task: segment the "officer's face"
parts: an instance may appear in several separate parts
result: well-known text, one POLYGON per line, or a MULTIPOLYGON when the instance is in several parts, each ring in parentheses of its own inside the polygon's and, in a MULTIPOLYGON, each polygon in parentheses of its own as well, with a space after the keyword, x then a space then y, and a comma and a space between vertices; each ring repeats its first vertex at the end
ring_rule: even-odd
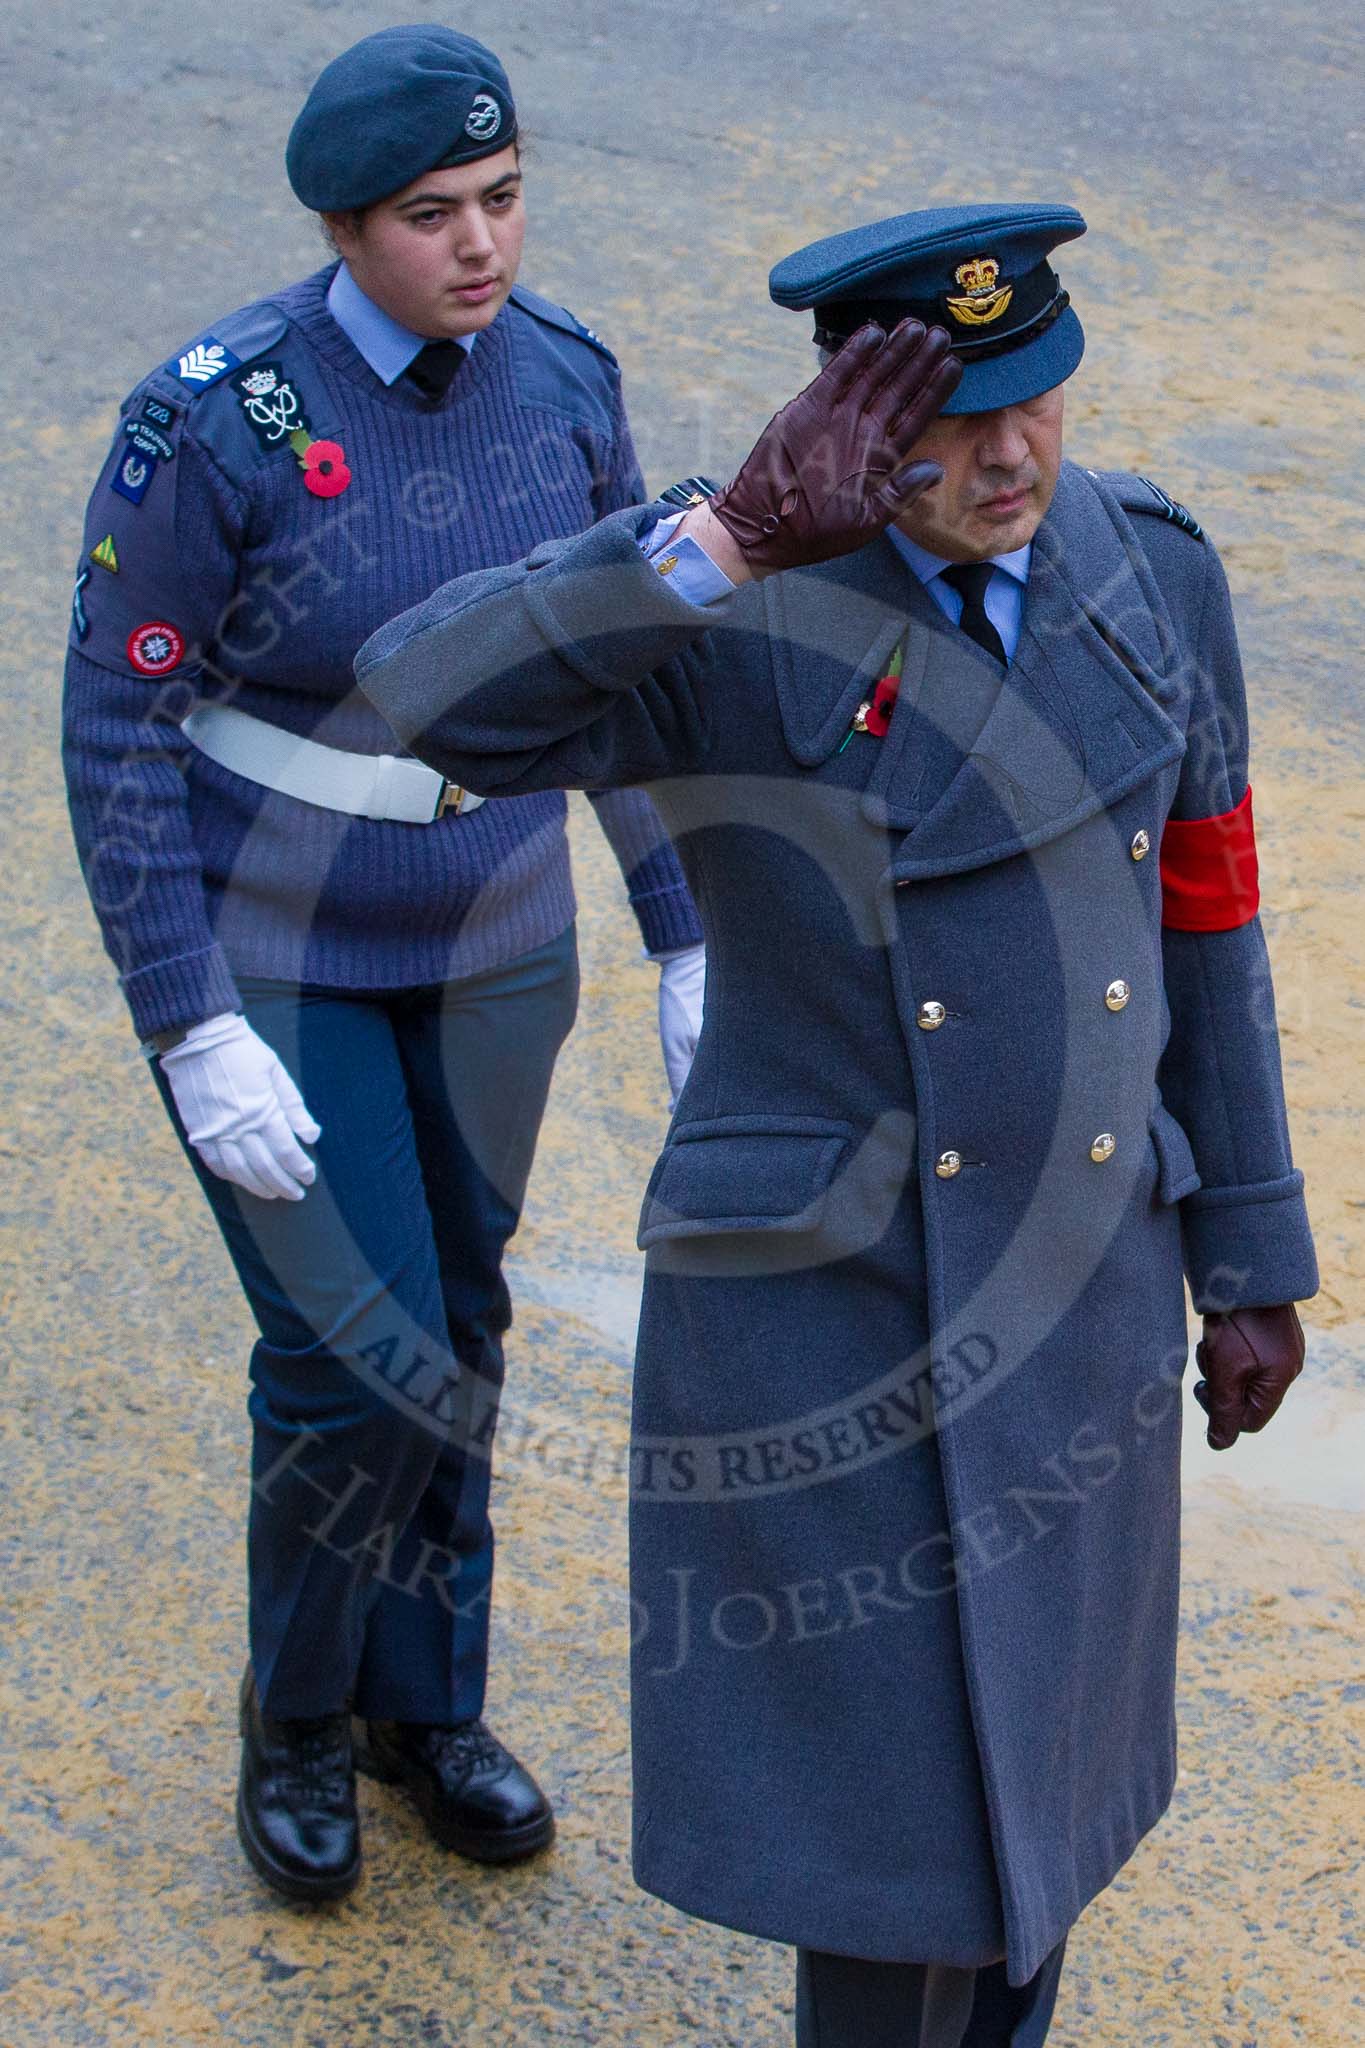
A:
POLYGON ((914 457, 934 460, 945 470, 943 480, 922 495, 897 522, 907 535, 931 552, 956 563, 980 560, 1019 549, 1031 540, 1052 499, 1062 455, 1063 387, 1059 386, 1023 404, 986 413, 943 416, 935 420, 913 448, 914 457))
POLYGON ((352 216, 326 216, 337 246, 361 289, 402 325, 429 338, 449 338, 487 328, 506 300, 520 262, 526 222, 516 144, 496 154, 467 164, 429 172, 391 197, 367 209, 358 223, 352 216))

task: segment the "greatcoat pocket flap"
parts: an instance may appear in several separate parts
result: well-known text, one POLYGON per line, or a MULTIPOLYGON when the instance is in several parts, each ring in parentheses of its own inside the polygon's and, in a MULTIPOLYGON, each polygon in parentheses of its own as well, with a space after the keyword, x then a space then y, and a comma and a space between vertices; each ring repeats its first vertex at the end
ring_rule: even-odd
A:
POLYGON ((1158 1102, 1152 1110, 1149 1127, 1159 1166, 1158 1196, 1163 1204, 1172 1204, 1198 1189, 1201 1183, 1189 1139, 1184 1129, 1164 1105, 1158 1102))
POLYGON ((796 1233, 818 1228, 837 1166, 853 1135, 851 1124, 820 1118, 754 1116, 715 1118, 676 1125, 651 1174, 640 1216, 636 1242, 642 1250, 663 1239, 752 1231, 796 1233))

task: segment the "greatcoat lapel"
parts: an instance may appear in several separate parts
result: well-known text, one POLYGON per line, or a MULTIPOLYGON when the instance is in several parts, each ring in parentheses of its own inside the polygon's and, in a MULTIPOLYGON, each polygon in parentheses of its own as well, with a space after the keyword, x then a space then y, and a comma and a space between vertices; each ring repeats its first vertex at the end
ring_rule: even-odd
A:
POLYGON ((1167 652, 1175 637, 1144 558, 1130 534, 1120 529, 1082 471, 1067 463, 1035 543, 1020 644, 1002 681, 997 667, 946 619, 891 544, 884 539, 820 570, 775 578, 766 588, 775 677, 787 746, 802 766, 815 768, 835 753, 902 634, 908 634, 900 698, 885 740, 855 742, 868 766, 861 807, 870 820, 905 832, 890 869, 896 880, 957 872, 1011 856, 1067 832, 1181 756, 1185 739, 1168 712, 1181 691, 1167 652))

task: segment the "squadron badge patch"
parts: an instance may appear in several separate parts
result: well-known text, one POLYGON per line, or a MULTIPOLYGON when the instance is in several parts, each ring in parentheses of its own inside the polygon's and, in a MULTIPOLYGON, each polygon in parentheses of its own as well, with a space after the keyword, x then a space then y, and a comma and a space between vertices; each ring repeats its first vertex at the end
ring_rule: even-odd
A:
POLYGON ((279 363, 257 362, 233 378, 233 388, 238 393, 241 410, 261 446, 268 452, 290 444, 291 436, 309 430, 309 422, 298 393, 286 377, 279 363))

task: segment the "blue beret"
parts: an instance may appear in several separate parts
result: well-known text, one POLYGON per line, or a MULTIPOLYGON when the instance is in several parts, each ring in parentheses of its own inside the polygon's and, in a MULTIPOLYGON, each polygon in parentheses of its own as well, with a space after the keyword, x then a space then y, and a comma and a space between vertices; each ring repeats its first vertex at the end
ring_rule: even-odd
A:
POLYGON ((477 159, 507 147, 517 136, 516 114, 506 73, 496 56, 476 40, 438 25, 387 28, 368 36, 331 62, 319 76, 292 128, 286 151, 286 167, 293 190, 304 206, 319 212, 343 212, 363 208, 396 192, 426 172, 477 159))
POLYGON ((1056 245, 1085 233, 1086 221, 1071 207, 1019 204, 945 206, 901 215, 813 243, 779 262, 770 274, 770 293, 777 305, 815 310, 815 340, 834 350, 870 318, 888 328, 909 315, 947 330, 963 369, 962 380, 942 411, 948 414, 981 412, 1023 402, 1061 383, 1080 364, 1084 331, 1046 257, 1056 245))

